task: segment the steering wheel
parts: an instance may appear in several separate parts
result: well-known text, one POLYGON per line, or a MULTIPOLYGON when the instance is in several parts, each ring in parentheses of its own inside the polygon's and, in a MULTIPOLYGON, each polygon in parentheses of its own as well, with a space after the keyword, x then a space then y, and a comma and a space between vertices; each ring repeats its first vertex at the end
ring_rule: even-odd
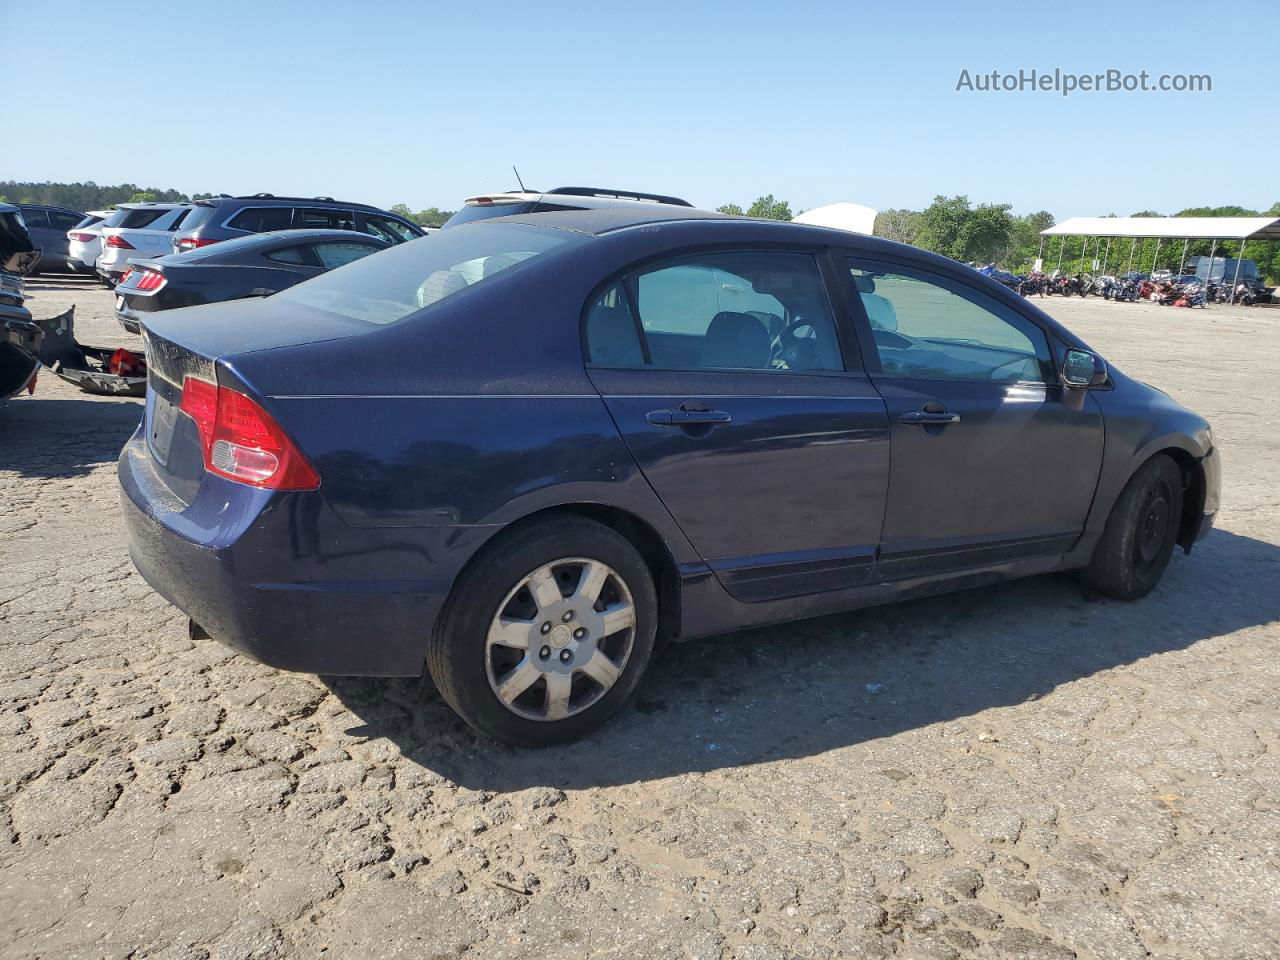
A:
POLYGON ((773 343, 774 357, 775 363, 781 362, 787 369, 800 370, 811 369, 817 366, 817 328, 814 322, 802 318, 779 331, 773 343), (808 329, 812 333, 807 336, 801 336, 796 332, 802 329, 808 329))

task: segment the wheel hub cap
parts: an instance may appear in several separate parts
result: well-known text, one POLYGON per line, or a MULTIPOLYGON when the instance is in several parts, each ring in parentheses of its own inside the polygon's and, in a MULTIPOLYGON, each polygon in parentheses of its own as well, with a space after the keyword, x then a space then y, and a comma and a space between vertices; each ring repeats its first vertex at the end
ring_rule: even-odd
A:
POLYGON ((492 620, 485 646, 486 671, 491 690, 508 710, 526 719, 549 721, 564 719, 587 709, 614 686, 625 667, 634 642, 635 612, 632 596, 621 576, 606 564, 587 558, 567 558, 548 563, 527 575, 508 593, 492 620))
POLYGON ((1148 503, 1138 537, 1138 555, 1144 563, 1148 563, 1157 557, 1164 543, 1169 520, 1169 509, 1167 501, 1161 496, 1156 496, 1148 503))

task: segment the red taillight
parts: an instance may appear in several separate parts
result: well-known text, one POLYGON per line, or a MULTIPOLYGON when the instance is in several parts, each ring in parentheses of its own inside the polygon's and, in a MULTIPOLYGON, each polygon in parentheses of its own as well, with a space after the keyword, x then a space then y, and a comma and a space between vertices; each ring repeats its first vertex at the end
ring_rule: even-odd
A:
POLYGON ((119 235, 106 235, 104 242, 106 246, 122 249, 135 249, 135 247, 119 235))
POLYGON ((122 276, 117 285, 121 287, 128 285, 132 276, 137 272, 134 268, 130 267, 126 271, 122 276))
POLYGON ((95 239, 96 234, 74 231, 72 231, 67 234, 70 239, 81 242, 88 242, 95 239))
MULTIPOLYGON (((166 282, 165 276, 161 273, 157 271, 147 269, 144 270, 134 286, 137 291, 146 292, 153 292, 160 289, 166 282)), ((126 281, 129 275, 130 274, 126 274, 126 281)), ((135 272, 131 270, 130 273, 135 272)))
POLYGON ((174 237, 173 243, 177 251, 182 252, 189 250, 214 244, 218 242, 218 239, 192 236, 174 237))
POLYGON ((192 377, 186 377, 180 408, 192 418, 199 432, 206 471, 256 487, 279 490, 313 490, 319 487, 319 478, 314 469, 285 433, 257 403, 245 394, 192 377))

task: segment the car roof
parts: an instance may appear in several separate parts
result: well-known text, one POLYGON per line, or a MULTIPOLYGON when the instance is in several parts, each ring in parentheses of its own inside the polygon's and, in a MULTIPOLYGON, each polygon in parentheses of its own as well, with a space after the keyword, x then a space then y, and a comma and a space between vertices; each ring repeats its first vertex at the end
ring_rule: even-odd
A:
MULTIPOLYGON (((334 239, 355 242, 390 245, 387 241, 374 235, 358 231, 326 228, 303 228, 272 231, 251 234, 238 240, 258 239, 265 243, 274 240, 297 242, 334 239)), ((216 245, 197 249, 216 250, 216 245)))
POLYGON ((84 214, 75 209, 59 205, 40 203, 18 203, 16 206, 20 209, 36 208, 78 214, 82 216, 84 214))
POLYGON ((238 205, 243 206, 274 206, 284 204, 290 205, 309 204, 375 212, 381 214, 387 214, 391 212, 369 204, 336 200, 328 196, 313 197, 279 196, 266 193, 231 197, 223 195, 193 200, 192 204, 218 207, 238 205))
POLYGON ((752 222, 748 219, 695 208, 647 202, 632 202, 627 204, 563 211, 533 212, 492 218, 461 226, 515 222, 564 229, 595 236, 634 226, 692 220, 752 222))
POLYGON ((116 209, 145 209, 149 208, 172 209, 191 205, 187 202, 151 201, 145 201, 143 202, 123 202, 116 205, 116 209))
POLYGON ((612 192, 604 189, 568 187, 545 192, 531 191, 516 191, 482 194, 466 198, 464 206, 487 206, 543 202, 563 205, 586 209, 625 206, 648 208, 656 206, 692 209, 691 205, 679 198, 645 194, 630 194, 622 191, 612 192))

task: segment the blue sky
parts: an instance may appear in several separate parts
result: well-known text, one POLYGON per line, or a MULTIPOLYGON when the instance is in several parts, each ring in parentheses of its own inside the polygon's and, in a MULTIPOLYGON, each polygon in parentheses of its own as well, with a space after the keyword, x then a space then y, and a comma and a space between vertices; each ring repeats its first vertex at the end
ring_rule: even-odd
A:
POLYGON ((9 108, 23 134, 0 157, 0 179, 129 182, 181 189, 333 196, 384 205, 455 207, 467 195, 512 187, 514 162, 529 185, 592 184, 675 193, 707 208, 772 192, 798 209, 846 199, 877 207, 924 206, 938 192, 1068 216, 1232 203, 1264 209, 1279 200, 1280 56, 1276 56, 1274 0, 1211 6, 1201 2, 1134 5, 1081 2, 1032 12, 1026 4, 726 2, 567 3, 241 2, 163 4, 132 16, 117 5, 60 1, 55 7, 0 0, 0 36, 5 36, 9 108), (957 93, 959 73, 1055 69, 1077 72, 1208 73, 1212 93, 957 93), (34 106, 18 110, 12 97, 29 82, 34 106))

